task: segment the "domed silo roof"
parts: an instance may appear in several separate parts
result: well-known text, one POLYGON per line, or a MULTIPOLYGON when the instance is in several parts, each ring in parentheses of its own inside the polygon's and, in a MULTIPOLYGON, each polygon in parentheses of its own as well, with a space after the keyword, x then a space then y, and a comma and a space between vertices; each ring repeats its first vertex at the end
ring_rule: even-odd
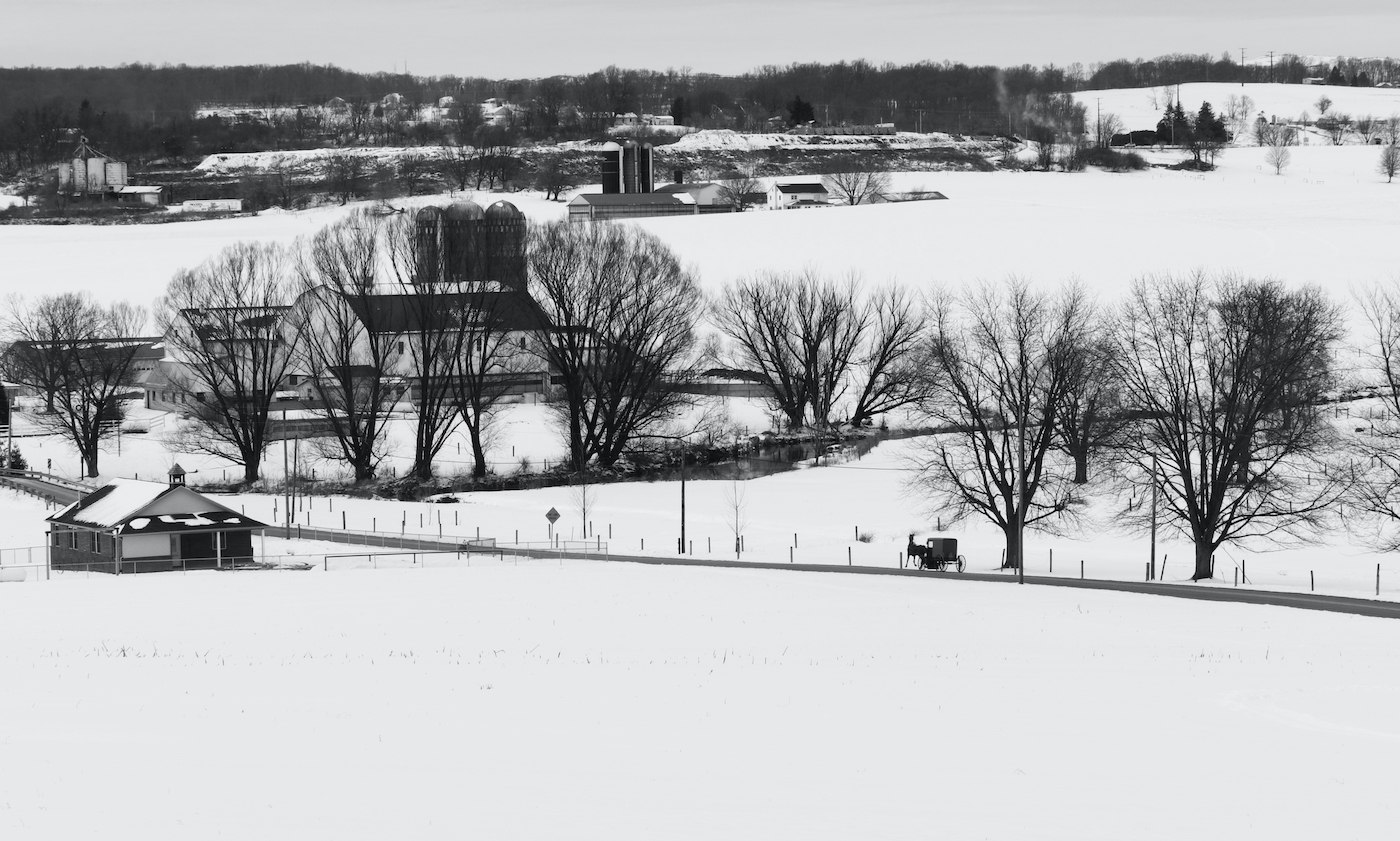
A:
POLYGON ((439 208, 432 206, 422 208, 418 211, 415 217, 416 221, 420 223, 426 223, 438 221, 442 218, 442 212, 439 208))
POLYGON ((450 221, 461 221, 478 220, 484 218, 484 212, 480 205, 472 201, 462 200, 453 203, 448 206, 444 214, 446 219, 450 221))
POLYGON ((524 220, 524 214, 514 205, 510 202, 505 200, 499 200, 486 209, 485 217, 488 222, 500 222, 520 220, 524 220))
POLYGON ((605 153, 614 153, 620 150, 622 147, 615 142, 609 141, 601 146, 599 151, 605 153))

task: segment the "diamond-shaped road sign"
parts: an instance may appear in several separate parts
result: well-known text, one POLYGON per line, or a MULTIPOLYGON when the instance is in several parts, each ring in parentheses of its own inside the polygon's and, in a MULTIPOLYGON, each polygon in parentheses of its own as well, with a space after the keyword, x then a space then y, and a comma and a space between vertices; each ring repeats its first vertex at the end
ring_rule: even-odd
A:
POLYGON ((558 521, 561 515, 559 513, 555 508, 551 507, 544 517, 552 524, 558 521))

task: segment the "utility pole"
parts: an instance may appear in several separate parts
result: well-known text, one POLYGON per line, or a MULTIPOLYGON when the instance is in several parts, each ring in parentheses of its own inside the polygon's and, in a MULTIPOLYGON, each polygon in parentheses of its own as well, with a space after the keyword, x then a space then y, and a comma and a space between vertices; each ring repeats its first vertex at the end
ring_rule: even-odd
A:
POLYGON ((1158 491, 1157 477, 1158 471, 1157 458, 1154 455, 1152 471, 1152 504, 1150 534, 1150 568, 1155 576, 1155 556, 1157 529, 1158 491))
POLYGON ((1274 82, 1273 64, 1273 60, 1274 52, 1270 50, 1269 54, 1270 60, 1270 73, 1269 78, 1270 84, 1274 82))
POLYGON ((681 481, 680 486, 680 541, 678 547, 678 554, 685 554, 686 536, 686 453, 684 440, 682 437, 680 452, 681 465, 680 470, 681 481))

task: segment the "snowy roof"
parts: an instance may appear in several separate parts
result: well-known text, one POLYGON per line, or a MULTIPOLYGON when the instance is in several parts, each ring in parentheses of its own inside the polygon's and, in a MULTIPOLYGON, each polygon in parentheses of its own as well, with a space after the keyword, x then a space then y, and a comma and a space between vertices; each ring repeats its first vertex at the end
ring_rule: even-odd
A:
POLYGON ((115 192, 119 194, 129 195, 144 194, 157 194, 163 191, 164 188, 159 186, 126 186, 118 188, 115 192))
POLYGON ((165 531, 213 530, 234 526, 254 529, 263 528, 263 524, 232 511, 184 486, 172 486, 165 483, 118 478, 50 516, 47 521, 93 528, 114 529, 121 533, 136 531, 165 531), (190 506, 201 510, 184 513, 165 514, 143 517, 138 515, 163 497, 178 492, 189 497, 190 506))
POLYGON ((694 204, 694 199, 687 194, 665 193, 650 193, 579 194, 570 204, 586 204, 594 206, 694 204))

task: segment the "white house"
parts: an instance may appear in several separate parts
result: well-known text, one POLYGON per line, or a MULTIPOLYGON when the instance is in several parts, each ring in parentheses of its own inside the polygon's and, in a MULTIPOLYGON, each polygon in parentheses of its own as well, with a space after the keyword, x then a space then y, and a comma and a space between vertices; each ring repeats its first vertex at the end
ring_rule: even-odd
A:
POLYGON ((801 182, 799 183, 774 183, 768 190, 768 209, 775 210, 821 208, 830 206, 828 190, 819 182, 801 182))

